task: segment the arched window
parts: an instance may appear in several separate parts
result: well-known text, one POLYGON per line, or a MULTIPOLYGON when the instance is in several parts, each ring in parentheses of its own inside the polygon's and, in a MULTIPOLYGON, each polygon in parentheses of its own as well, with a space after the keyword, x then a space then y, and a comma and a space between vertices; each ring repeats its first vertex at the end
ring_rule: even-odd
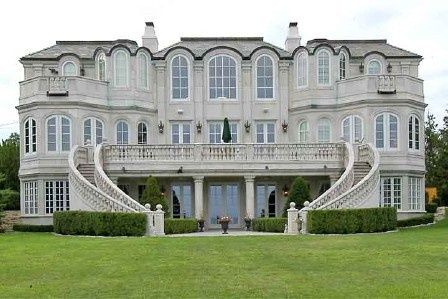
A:
POLYGON ((409 149, 419 150, 420 148, 420 130, 419 119, 416 115, 412 115, 409 117, 408 128, 408 145, 409 149))
POLYGON ((90 144, 94 144, 97 145, 102 143, 103 139, 103 134, 104 136, 103 129, 104 127, 102 122, 98 119, 94 118, 89 118, 85 120, 84 119, 83 128, 84 144, 87 144, 90 140, 90 144))
POLYGON ((361 141, 363 137, 363 126, 362 119, 358 116, 357 116, 352 115, 347 117, 342 121, 342 125, 343 139, 348 142, 352 143, 361 141))
POLYGON ((71 147, 71 122, 69 118, 65 116, 57 115, 56 116, 52 116, 48 118, 46 122, 47 138, 47 151, 52 152, 62 152, 69 151, 71 147))
POLYGON ((377 75, 382 73, 382 68, 381 63, 377 60, 371 60, 368 65, 368 74, 371 75, 377 75))
POLYGON ((331 134, 331 127, 330 120, 326 118, 322 118, 318 120, 317 131, 318 129, 318 142, 322 143, 329 142, 330 142, 331 134))
POLYGON ((397 149, 398 145, 398 118, 396 115, 389 113, 382 113, 375 118, 375 144, 377 148, 386 150, 393 149, 397 149))
POLYGON ((298 70, 297 68, 298 80, 298 86, 301 87, 307 86, 308 82, 308 57, 307 53, 303 52, 298 55, 297 62, 298 70))
POLYGON ((98 80, 105 81, 106 79, 106 58, 104 53, 100 53, 98 56, 97 61, 97 74, 98 80))
POLYGON ((188 65, 188 61, 184 56, 178 55, 173 58, 171 66, 171 72, 172 94, 172 99, 188 99, 189 94, 188 65))
POLYGON ((119 121, 116 126, 116 136, 117 144, 120 145, 128 144, 129 142, 129 135, 128 124, 124 121, 119 121))
POLYGON ((120 50, 115 53, 114 58, 114 78, 115 86, 118 87, 127 87, 128 85, 128 76, 129 70, 128 57, 127 53, 123 50, 120 50))
POLYGON ((299 143, 308 143, 309 141, 309 125, 307 121, 303 121, 299 123, 299 139, 299 143))
POLYGON ((237 88, 236 77, 236 63, 234 59, 229 56, 225 55, 219 55, 212 58, 209 63, 209 87, 210 99, 220 99, 218 98, 236 99, 237 88))
POLYGON ((323 85, 329 85, 330 83, 330 56, 329 52, 325 50, 320 50, 317 56, 318 64, 317 63, 318 69, 318 84, 323 85))
POLYGON ((139 75, 138 86, 143 89, 148 89, 149 87, 148 65, 148 58, 146 54, 144 53, 139 53, 138 58, 138 73, 139 75))
POLYGON ((257 84, 257 99, 271 99, 274 97, 273 92, 273 63, 272 59, 266 55, 262 55, 257 61, 257 68, 256 72, 257 84))
POLYGON ((139 122, 138 125, 138 144, 147 144, 148 140, 148 132, 146 123, 142 122, 139 122))
POLYGON ((65 76, 77 76, 77 71, 75 63, 71 61, 68 61, 64 63, 62 69, 62 75, 65 76))
POLYGON ((339 79, 341 80, 346 79, 346 54, 342 52, 339 58, 339 79))
POLYGON ((25 121, 24 126, 24 131, 25 139, 24 137, 25 143, 25 152, 26 154, 31 153, 35 153, 37 149, 37 139, 36 135, 37 129, 36 124, 36 120, 32 118, 29 118, 25 121))

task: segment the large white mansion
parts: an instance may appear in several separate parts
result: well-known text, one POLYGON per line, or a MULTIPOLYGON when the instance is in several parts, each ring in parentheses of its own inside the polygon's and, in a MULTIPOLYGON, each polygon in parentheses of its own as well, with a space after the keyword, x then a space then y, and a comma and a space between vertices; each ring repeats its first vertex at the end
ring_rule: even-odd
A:
POLYGON ((424 212, 424 178, 425 172, 423 124, 425 106, 422 80, 418 78, 419 55, 388 44, 386 40, 339 40, 313 39, 302 45, 296 23, 290 23, 284 49, 266 42, 260 37, 186 37, 164 49, 159 49, 153 23, 147 22, 141 46, 130 40, 100 41, 57 41, 55 45, 20 58, 24 69, 24 81, 20 82, 19 112, 21 132, 21 210, 24 223, 51 223, 53 211, 75 209, 137 212, 145 209, 136 201, 142 193, 146 177, 151 174, 157 178, 170 204, 171 216, 204 218, 208 227, 214 227, 218 216, 230 215, 234 226, 240 226, 244 217, 281 216, 288 189, 296 176, 304 176, 309 182, 313 200, 309 208, 316 209, 380 206, 395 206, 402 218, 424 212), (232 143, 221 143, 224 117, 229 118, 232 143))

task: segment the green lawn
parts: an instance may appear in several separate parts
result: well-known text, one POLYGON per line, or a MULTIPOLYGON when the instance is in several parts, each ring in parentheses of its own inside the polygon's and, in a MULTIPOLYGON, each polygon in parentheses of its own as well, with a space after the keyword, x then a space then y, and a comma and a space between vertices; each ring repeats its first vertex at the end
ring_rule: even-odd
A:
POLYGON ((405 229, 397 233, 348 236, 296 236, 177 238, 111 238, 61 237, 46 233, 14 233, 0 234, 0 298, 21 297, 186 297, 317 297, 336 298, 396 297, 443 298, 448 296, 448 220, 430 227, 405 229))

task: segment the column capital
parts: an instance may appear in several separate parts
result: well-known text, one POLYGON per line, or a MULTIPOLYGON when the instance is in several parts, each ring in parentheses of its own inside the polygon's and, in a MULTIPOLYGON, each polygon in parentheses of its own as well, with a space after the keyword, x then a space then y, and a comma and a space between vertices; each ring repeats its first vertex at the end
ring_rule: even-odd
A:
POLYGON ((255 178, 255 175, 247 175, 245 176, 244 177, 245 181, 248 182, 253 182, 255 178))
POLYGON ((204 176, 193 176, 194 183, 195 182, 203 182, 204 180, 204 176))

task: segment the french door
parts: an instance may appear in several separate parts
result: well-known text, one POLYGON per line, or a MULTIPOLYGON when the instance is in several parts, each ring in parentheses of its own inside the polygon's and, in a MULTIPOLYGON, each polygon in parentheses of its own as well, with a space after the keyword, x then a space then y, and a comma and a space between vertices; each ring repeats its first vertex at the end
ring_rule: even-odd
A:
POLYGON ((213 184, 209 186, 209 221, 211 226, 217 226, 219 218, 223 216, 228 216, 232 218, 230 225, 233 226, 238 226, 240 217, 239 208, 240 199, 239 196, 239 185, 235 183, 229 183, 227 184, 213 184))

